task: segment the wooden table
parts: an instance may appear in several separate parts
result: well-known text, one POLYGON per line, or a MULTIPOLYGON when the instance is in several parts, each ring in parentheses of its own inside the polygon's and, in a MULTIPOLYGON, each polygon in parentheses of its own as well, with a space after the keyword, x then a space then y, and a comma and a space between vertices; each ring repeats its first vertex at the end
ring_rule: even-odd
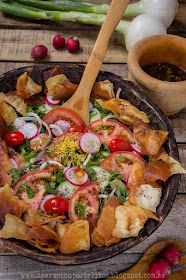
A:
MULTIPOLYGON (((20 20, 6 16, 0 13, 0 74, 15 68, 30 65, 34 63, 30 56, 31 50, 36 44, 43 44, 47 46, 49 50, 49 56, 44 59, 41 63, 56 62, 67 62, 86 63, 98 33, 99 28, 95 27, 69 23, 64 23, 36 22, 20 20), (81 49, 78 53, 70 54, 66 49, 56 51, 52 46, 52 39, 58 32, 66 38, 73 36, 79 37, 81 44, 81 49)), ((186 205, 185 201, 186 187, 186 176, 182 176, 181 183, 173 206, 169 214, 163 223, 150 237, 140 244, 110 259, 85 265, 67 266, 60 266, 41 263, 15 254, 3 247, 0 247, 0 279, 12 279, 16 280, 25 279, 95 279, 104 278, 116 273, 121 272, 135 264, 147 248, 155 242, 164 238, 174 238, 183 242, 186 241, 185 232, 185 217, 186 205)), ((111 39, 105 60, 102 69, 110 71, 123 77, 127 78, 128 73, 126 61, 127 55, 124 45, 124 38, 116 32, 111 39)), ((179 150, 180 158, 183 167, 186 168, 186 108, 179 113, 169 118, 173 126, 179 150)), ((186 0, 180 0, 177 16, 168 31, 169 33, 184 36, 186 35, 186 0)), ((111 1, 101 1, 109 3, 111 1)), ((97 1, 88 1, 96 3, 97 1)))

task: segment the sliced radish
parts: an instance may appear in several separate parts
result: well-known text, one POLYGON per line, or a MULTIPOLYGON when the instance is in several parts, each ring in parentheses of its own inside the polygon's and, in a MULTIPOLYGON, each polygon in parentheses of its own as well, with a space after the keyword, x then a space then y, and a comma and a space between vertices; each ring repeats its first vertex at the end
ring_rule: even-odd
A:
POLYGON ((18 163, 14 160, 16 159, 10 158, 9 158, 13 166, 13 168, 18 169, 18 163))
POLYGON ((53 194, 49 194, 45 196, 44 197, 41 202, 39 207, 42 211, 46 211, 44 209, 44 205, 46 201, 54 197, 56 197, 58 196, 53 194))
POLYGON ((119 88, 116 93, 116 98, 120 98, 120 94, 122 90, 123 89, 119 88))
POLYGON ((15 125, 16 129, 19 129, 24 123, 25 125, 25 121, 19 118, 16 118, 13 123, 15 125))
POLYGON ((37 133, 40 133, 42 127, 42 123, 41 119, 38 114, 31 112, 26 114, 28 115, 26 116, 33 117, 34 117, 39 124, 40 125, 39 128, 39 132, 37 133))
POLYGON ((96 134, 92 133, 85 133, 81 136, 80 140, 79 145, 80 143, 80 147, 82 151, 89 154, 93 154, 99 151, 101 144, 101 142, 99 138, 96 134))
POLYGON ((53 96, 46 96, 46 102, 51 105, 59 105, 60 104, 60 100, 52 100, 53 96))
POLYGON ((145 154, 141 152, 139 148, 134 144, 130 144, 131 147, 135 153, 141 156, 144 156, 145 154))
POLYGON ((40 151, 44 149, 49 143, 51 140, 51 136, 50 138, 49 134, 45 133, 40 133, 40 134, 33 138, 30 142, 30 148, 35 151, 40 151))
POLYGON ((30 140, 35 137, 38 133, 38 129, 39 130, 37 125, 33 123, 27 123, 23 124, 19 129, 19 132, 23 133, 24 136, 30 140))
POLYGON ((80 186, 86 184, 88 180, 88 175, 86 171, 85 170, 78 167, 70 167, 72 168, 68 168, 65 172, 64 175, 67 180, 72 184, 78 186, 80 186))
POLYGON ((72 127, 71 126, 71 123, 65 120, 58 120, 53 124, 56 125, 60 128, 61 128, 63 134, 67 132, 68 128, 72 127))
POLYGON ((52 132, 54 136, 57 136, 55 137, 62 135, 60 134, 64 134, 63 133, 60 127, 54 124, 51 124, 50 127, 52 132))

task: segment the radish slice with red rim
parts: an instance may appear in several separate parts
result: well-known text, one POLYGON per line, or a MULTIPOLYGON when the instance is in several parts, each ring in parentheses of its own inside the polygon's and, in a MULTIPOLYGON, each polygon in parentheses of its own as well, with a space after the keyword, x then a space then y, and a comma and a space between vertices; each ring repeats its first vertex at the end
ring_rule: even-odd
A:
POLYGON ((82 151, 89 154, 93 154, 99 151, 101 144, 101 142, 99 138, 96 134, 92 133, 88 133, 90 132, 86 133, 85 133, 81 136, 79 144, 80 144, 80 147, 82 151))
POLYGON ((134 144, 130 144, 131 147, 135 153, 141 156, 144 156, 145 154, 141 152, 141 150, 134 144))
POLYGON ((64 175, 67 180, 72 184, 78 186, 80 186, 86 184, 88 180, 88 175, 86 171, 85 170, 78 167, 70 167, 72 168, 68 168, 65 172, 64 175))
POLYGON ((54 197, 56 197, 58 196, 53 194, 49 194, 45 196, 44 197, 41 202, 39 208, 43 211, 45 211, 44 206, 45 202, 50 199, 54 197))
POLYGON ((40 134, 33 138, 30 142, 30 148, 35 151, 40 151, 44 149, 49 143, 51 141, 51 137, 46 133, 40 133, 40 134))
POLYGON ((38 133, 38 129, 39 130, 37 125, 33 123, 27 123, 23 124, 19 129, 19 132, 23 133, 24 137, 29 139, 30 140, 35 137, 38 133))
POLYGON ((46 102, 51 105, 59 105, 60 104, 60 100, 52 100, 53 96, 46 96, 46 102))
POLYGON ((127 189, 129 189, 129 187, 128 186, 131 181, 131 179, 130 174, 127 179, 126 184, 127 189))
POLYGON ((62 135, 60 134, 64 134, 63 133, 60 127, 54 124, 51 124, 50 127, 52 132, 54 136, 57 136, 55 137, 62 135))
POLYGON ((59 127, 62 131, 63 134, 67 132, 68 128, 69 128, 71 127, 71 123, 65 120, 58 120, 53 124, 59 127))
POLYGON ((13 166, 13 168, 18 169, 18 163, 14 160, 16 159, 10 158, 9 158, 13 166))

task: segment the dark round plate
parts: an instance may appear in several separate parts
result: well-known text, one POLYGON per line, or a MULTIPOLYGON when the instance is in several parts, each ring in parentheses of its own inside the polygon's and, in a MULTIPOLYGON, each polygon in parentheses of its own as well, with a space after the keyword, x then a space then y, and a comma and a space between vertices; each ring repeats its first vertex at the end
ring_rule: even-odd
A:
MULTIPOLYGON (((101 247, 103 248, 94 247, 88 252, 83 251, 72 255, 66 255, 59 253, 55 255, 44 253, 30 246, 26 242, 15 240, 8 240, 0 239, 0 243, 16 253, 47 263, 52 263, 65 265, 70 264, 80 264, 98 261, 106 259, 130 248, 141 242, 155 231, 163 221, 169 212, 173 204, 179 184, 180 179, 180 175, 173 175, 164 184, 161 202, 157 209, 157 215, 159 218, 159 222, 158 222, 149 218, 144 227, 140 232, 138 236, 126 239, 123 239, 119 242, 108 247, 101 247)), ((100 72, 97 79, 99 81, 109 79, 114 85, 115 93, 119 87, 122 89, 121 97, 129 101, 134 105, 147 114, 151 122, 151 128, 156 129, 165 130, 169 132, 169 135, 164 147, 168 154, 178 160, 178 152, 173 130, 167 117, 163 113, 159 107, 153 103, 149 97, 144 93, 133 83, 109 72, 100 72)), ((43 64, 18 69, 10 71, 0 76, 0 91, 6 93, 15 89, 17 79, 22 73, 27 72, 29 76, 31 76, 35 82, 44 86, 44 80, 43 82, 42 72, 52 68, 57 64, 50 64, 44 65, 43 64)), ((69 64, 61 64, 61 67, 65 75, 74 83, 79 83, 84 69, 83 65, 69 64)))

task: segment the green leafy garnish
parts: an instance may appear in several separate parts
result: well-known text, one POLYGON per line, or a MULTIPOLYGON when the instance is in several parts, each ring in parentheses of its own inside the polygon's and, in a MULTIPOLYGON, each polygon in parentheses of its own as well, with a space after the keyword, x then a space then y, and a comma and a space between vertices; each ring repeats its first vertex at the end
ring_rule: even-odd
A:
POLYGON ((33 105, 29 105, 27 111, 29 112, 33 112, 39 115, 40 118, 43 118, 48 111, 47 110, 44 105, 45 104, 37 104, 33 105))
POLYGON ((63 182, 64 181, 66 181, 66 179, 62 170, 60 170, 56 175, 56 183, 59 184, 63 182))
POLYGON ((14 168, 13 167, 10 171, 10 172, 12 175, 12 180, 11 185, 13 185, 19 180, 21 176, 20 171, 14 168))
POLYGON ((55 157, 51 152, 48 152, 46 153, 48 157, 53 157, 51 158, 55 157))
POLYGON ((86 212, 86 207, 88 206, 84 205, 79 205, 75 206, 75 212, 77 216, 83 218, 84 217, 86 212))
POLYGON ((35 195, 35 193, 39 190, 34 190, 28 185, 26 189, 26 191, 28 199, 32 199, 35 195))
POLYGON ((122 177, 124 176, 119 174, 119 170, 117 168, 110 176, 108 179, 109 180, 120 179, 124 178, 122 177))
POLYGON ((47 193, 56 194, 57 194, 56 185, 56 183, 55 182, 52 182, 48 183, 45 187, 45 188, 47 192, 47 193))
POLYGON ((12 123, 8 125, 8 127, 9 131, 15 131, 16 130, 16 126, 12 123))
POLYGON ((126 200, 126 196, 127 198, 129 191, 128 193, 128 188, 127 190, 125 183, 118 179, 114 179, 116 180, 113 180, 110 184, 113 189, 115 186, 116 190, 115 188, 115 193, 120 203, 124 203, 126 200))
POLYGON ((90 167, 86 167, 85 170, 87 173, 90 180, 90 181, 94 181, 93 182, 98 180, 96 171, 92 168, 90 167))
POLYGON ((119 162, 125 162, 126 160, 124 157, 120 156, 117 158, 118 163, 119 162))

